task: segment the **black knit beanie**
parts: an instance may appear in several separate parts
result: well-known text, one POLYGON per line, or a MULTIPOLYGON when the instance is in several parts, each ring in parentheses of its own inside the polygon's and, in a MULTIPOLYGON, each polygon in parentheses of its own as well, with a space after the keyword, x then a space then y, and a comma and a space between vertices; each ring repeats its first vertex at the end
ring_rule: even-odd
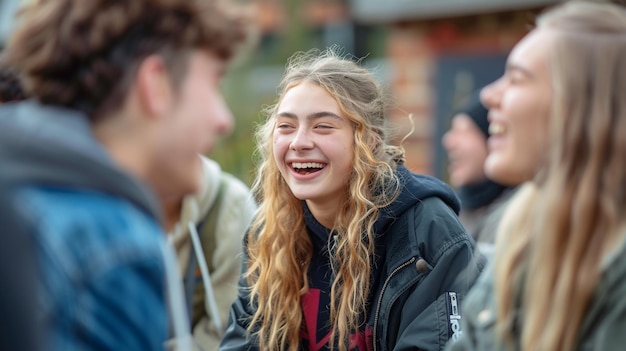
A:
POLYGON ((476 92, 470 97, 465 105, 454 114, 455 115, 461 113, 463 113, 467 115, 471 118, 481 131, 485 137, 485 139, 489 137, 488 131, 489 125, 487 117, 488 111, 485 107, 480 101, 479 92, 476 92))

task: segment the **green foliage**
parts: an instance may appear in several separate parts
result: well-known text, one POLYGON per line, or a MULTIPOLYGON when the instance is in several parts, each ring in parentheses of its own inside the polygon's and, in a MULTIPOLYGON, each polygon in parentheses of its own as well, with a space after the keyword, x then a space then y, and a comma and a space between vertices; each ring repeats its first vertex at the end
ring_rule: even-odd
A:
POLYGON ((222 169, 233 174, 250 186, 254 176, 253 152, 255 147, 254 133, 255 127, 264 119, 260 112, 263 106, 272 102, 273 96, 262 96, 252 89, 249 80, 250 73, 253 68, 250 64, 244 64, 233 68, 224 80, 222 89, 228 105, 231 109, 235 120, 234 129, 231 134, 220 140, 209 156, 220 164, 222 169))

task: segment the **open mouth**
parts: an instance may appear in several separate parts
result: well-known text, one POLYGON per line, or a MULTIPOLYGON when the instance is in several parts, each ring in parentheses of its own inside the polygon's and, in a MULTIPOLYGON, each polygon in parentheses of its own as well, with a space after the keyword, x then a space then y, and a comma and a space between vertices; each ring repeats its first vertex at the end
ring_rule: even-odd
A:
POLYGON ((326 165, 327 164, 315 162, 309 162, 303 163, 297 162, 293 162, 292 164, 291 162, 291 167, 296 173, 304 175, 311 174, 319 171, 323 169, 326 165))
POLYGON ((490 123, 489 125, 488 132, 490 136, 495 136, 502 135, 506 133, 506 128, 504 125, 495 123, 490 123))

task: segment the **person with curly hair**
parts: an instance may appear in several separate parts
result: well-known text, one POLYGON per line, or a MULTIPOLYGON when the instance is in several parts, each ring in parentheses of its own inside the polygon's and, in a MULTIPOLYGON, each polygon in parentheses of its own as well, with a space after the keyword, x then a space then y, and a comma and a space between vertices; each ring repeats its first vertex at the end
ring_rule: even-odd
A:
POLYGON ((203 163, 199 155, 213 146, 218 136, 226 132, 232 123, 232 116, 220 92, 220 81, 229 60, 245 36, 245 23, 240 15, 210 0, 34 0, 26 2, 4 53, 7 64, 18 71, 24 88, 31 100, 0 107, 0 162, 3 174, 16 184, 17 205, 32 224, 39 272, 37 318, 43 322, 44 331, 42 345, 45 350, 156 350, 166 348, 166 341, 174 337, 179 350, 190 350, 191 341, 182 284, 173 248, 167 245, 161 206, 158 200, 162 194, 193 194, 200 189, 203 163))
POLYGON ((460 334, 458 305, 480 272, 485 261, 474 256, 473 242, 458 220, 459 201, 453 191, 444 183, 432 177, 414 174, 405 167, 403 148, 391 144, 385 113, 388 106, 386 96, 370 72, 332 48, 318 54, 314 52, 294 55, 280 84, 281 92, 277 103, 267 110, 268 117, 257 133, 260 163, 253 189, 260 207, 247 236, 239 296, 231 308, 231 318, 219 350, 383 350, 402 349, 441 350, 447 339, 460 334))
POLYGON ((508 58, 505 75, 482 90, 482 100, 489 109, 490 127, 490 151, 484 168, 491 178, 508 184, 526 182, 512 200, 500 224, 494 264, 486 270, 466 299, 463 335, 450 345, 448 350, 517 350, 530 351, 575 350, 623 350, 626 343, 626 216, 626 164, 623 160, 626 150, 626 8, 606 2, 568 1, 539 15, 536 27, 515 46, 508 58))

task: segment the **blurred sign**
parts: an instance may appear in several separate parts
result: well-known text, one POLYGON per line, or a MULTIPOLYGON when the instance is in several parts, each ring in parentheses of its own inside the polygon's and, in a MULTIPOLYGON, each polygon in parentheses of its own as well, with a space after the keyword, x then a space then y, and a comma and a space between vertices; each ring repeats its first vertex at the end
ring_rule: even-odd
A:
POLYGON ((433 80, 435 92, 434 106, 436 125, 434 175, 442 179, 447 179, 447 155, 441 143, 444 133, 449 129, 453 112, 468 102, 467 98, 500 77, 504 72, 507 55, 503 54, 463 55, 440 55, 436 61, 436 73, 433 80))
POLYGON ((440 18, 478 14, 492 12, 527 9, 553 4, 563 1, 564 0, 349 0, 351 4, 351 9, 353 18, 359 21, 368 22, 391 22, 404 20, 440 18))

